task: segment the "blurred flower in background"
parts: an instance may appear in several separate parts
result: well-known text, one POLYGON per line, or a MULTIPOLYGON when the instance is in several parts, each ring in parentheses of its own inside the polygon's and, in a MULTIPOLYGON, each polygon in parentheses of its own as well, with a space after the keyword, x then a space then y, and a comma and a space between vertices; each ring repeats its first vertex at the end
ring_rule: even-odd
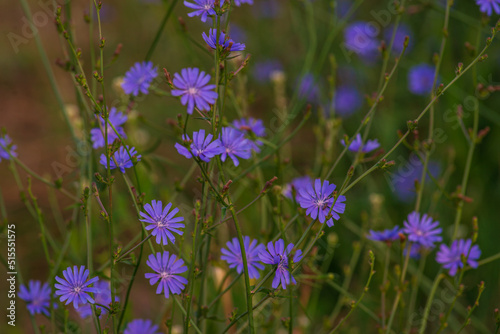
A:
MULTIPOLYGON (((435 72, 435 68, 433 65, 425 64, 419 64, 411 67, 408 73, 408 88, 411 93, 418 95, 427 95, 431 93, 433 85, 435 72)), ((436 86, 439 82, 439 77, 436 84, 436 86)))
POLYGON ((107 126, 107 144, 109 145, 113 143, 115 139, 120 139, 116 133, 113 128, 113 126, 122 138, 127 138, 126 134, 122 126, 126 122, 128 117, 113 107, 109 112, 108 121, 113 125, 106 124, 103 118, 99 114, 98 118, 102 126, 91 129, 90 133, 92 142, 95 149, 105 146, 105 141, 103 132, 104 131, 100 129, 107 126))
POLYGON ((346 117, 351 115, 360 109, 363 103, 363 99, 360 93, 355 87, 351 86, 339 86, 335 91, 335 95, 332 101, 335 113, 342 117, 346 117))
POLYGON ((480 7, 479 10, 489 16, 491 16, 493 12, 494 11, 496 15, 500 14, 500 0, 476 0, 476 4, 480 7))
MULTIPOLYGON (((400 23, 397 28, 393 43, 392 49, 392 53, 396 54, 397 56, 401 53, 403 49, 406 36, 410 38, 405 53, 406 54, 412 50, 413 44, 413 35, 411 30, 408 25, 404 24, 405 23, 400 23)), ((389 25, 384 31, 384 39, 386 43, 387 47, 388 47, 392 38, 394 27, 394 25, 389 25)))
POLYGON ((478 268, 478 263, 477 261, 482 253, 478 245, 472 245, 472 240, 470 239, 465 240, 463 239, 453 241, 450 247, 442 243, 436 257, 436 261, 444 266, 442 267, 449 270, 449 275, 454 277, 458 270, 458 269, 464 267, 464 260, 471 268, 478 268))
POLYGON ((38 314, 43 314, 49 316, 49 311, 51 295, 51 290, 48 283, 41 283, 41 281, 35 280, 30 280, 27 286, 23 284, 20 286, 20 290, 18 294, 18 297, 26 302, 28 311, 33 315, 38 314))
POLYGON ((347 26, 344 30, 344 42, 347 49, 355 53, 368 63, 372 64, 379 56, 378 46, 380 42, 377 38, 379 28, 367 22, 361 21, 357 21, 347 26))
POLYGON ((271 76, 273 72, 278 71, 283 71, 283 66, 278 60, 274 59, 267 59, 267 60, 256 62, 253 68, 253 75, 255 79, 259 82, 263 83, 271 81, 271 76))
POLYGON ((17 153, 15 151, 17 148, 17 146, 12 144, 12 142, 11 138, 7 135, 6 135, 2 138, 0 138, 0 160, 1 162, 2 158, 6 160, 10 160, 11 156, 17 157, 17 153))
POLYGON ((145 62, 139 62, 135 63, 125 75, 122 84, 123 91, 127 94, 131 94, 135 96, 139 96, 139 93, 148 94, 148 90, 154 78, 158 75, 156 67, 153 67, 153 63, 149 61, 145 62))

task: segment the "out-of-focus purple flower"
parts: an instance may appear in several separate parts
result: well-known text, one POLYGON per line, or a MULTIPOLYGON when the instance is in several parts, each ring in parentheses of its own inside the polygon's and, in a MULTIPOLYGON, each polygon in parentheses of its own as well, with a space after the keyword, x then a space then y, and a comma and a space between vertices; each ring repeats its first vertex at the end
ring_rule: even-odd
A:
MULTIPOLYGON (((94 293, 95 303, 106 306, 109 306, 111 303, 111 296, 110 283, 106 281, 99 281, 94 284, 94 286, 98 291, 94 293)), ((76 310, 82 318, 86 318, 92 315, 92 307, 88 304, 84 304, 76 310)), ((107 314, 108 311, 104 308, 101 308, 101 314, 107 314)), ((119 297, 115 296, 115 302, 119 301, 119 297)))
POLYGON ((171 92, 173 96, 181 96, 181 102, 183 105, 187 105, 187 113, 192 114, 195 106, 201 110, 210 111, 210 104, 214 104, 218 95, 214 90, 216 86, 212 84, 207 85, 211 77, 203 71, 201 71, 197 68, 181 69, 181 76, 177 73, 174 74, 173 85, 176 87, 171 92))
POLYGON ((494 11, 497 15, 500 14, 500 0, 476 0, 476 4, 479 6, 479 10, 483 13, 488 14, 486 15, 491 16, 493 12, 494 11))
POLYGON ((89 303, 94 304, 95 302, 93 298, 88 294, 98 292, 98 288, 88 286, 96 282, 100 279, 97 276, 87 281, 89 274, 89 270, 82 266, 78 269, 75 265, 73 268, 69 267, 63 271, 63 275, 64 279, 57 276, 55 278, 58 283, 55 284, 56 291, 55 294, 61 296, 59 300, 67 305, 72 302, 75 309, 78 309, 79 305, 89 303))
MULTIPOLYGON (((250 236, 244 236, 244 244, 248 267, 249 277, 256 279, 260 277, 259 269, 260 270, 264 269, 264 265, 260 263, 259 252, 266 248, 263 244, 259 244, 255 238, 250 242, 250 236)), ((238 274, 243 273, 243 262, 240 245, 238 238, 234 238, 226 243, 227 249, 223 248, 221 250, 222 254, 221 259, 226 261, 229 265, 229 268, 236 268, 238 274)))
POLYGON ((359 110, 362 105, 363 101, 362 97, 358 91, 355 87, 347 86, 340 86, 335 90, 335 95, 333 101, 332 100, 336 114, 343 116, 348 116, 359 110))
MULTIPOLYGON (((348 148, 348 150, 352 151, 353 152, 358 152, 360 148, 363 144, 361 135, 358 133, 354 139, 353 139, 348 148)), ((373 139, 375 140, 367 140, 366 144, 362 147, 361 152, 366 153, 367 153, 376 149, 381 146, 380 145, 377 139, 373 139)), ((342 138, 341 142, 343 146, 346 146, 344 138, 343 140, 342 138)))
POLYGON ((253 75, 256 80, 262 83, 270 81, 272 73, 276 71, 283 71, 283 67, 281 63, 277 60, 273 59, 269 59, 261 62, 256 62, 253 71, 253 75))
MULTIPOLYGON (((261 261, 266 264, 277 265, 275 276, 272 283, 272 288, 277 289, 281 282, 282 289, 286 289, 287 285, 292 284, 296 284, 296 280, 291 276, 289 268, 289 261, 288 259, 291 255, 294 245, 289 243, 285 250, 285 245, 283 239, 278 239, 275 243, 271 242, 267 243, 267 250, 263 249, 259 254, 261 261)), ((294 255, 292 260, 294 264, 298 262, 302 259, 302 250, 297 250, 294 255)))
POLYGON ((2 139, 0 136, 0 161, 3 160, 1 159, 10 160, 11 156, 10 155, 17 157, 17 153, 15 151, 17 148, 17 146, 12 144, 12 142, 11 138, 7 135, 5 135, 2 139))
MULTIPOLYGON (((406 53, 410 52, 413 46, 412 37, 412 32, 408 25, 400 23, 397 28, 392 47, 392 52, 398 55, 401 53, 404 48, 404 44, 406 36, 409 36, 409 43, 406 49, 406 53)), ((392 38, 394 27, 393 25, 389 25, 384 31, 384 39, 386 43, 387 47, 388 47, 392 38)))
MULTIPOLYGON (((131 157, 136 159, 136 161, 140 161, 142 156, 137 154, 135 147, 129 148, 128 144, 127 146, 129 152, 122 146, 113 155, 114 159, 112 158, 109 159, 110 169, 114 169, 119 168, 122 173, 125 173, 125 169, 133 167, 133 162, 131 157), (129 154, 130 151, 130 156, 129 154), (115 162, 116 159, 116 164, 115 162)), ((101 154, 100 159, 100 164, 107 168, 107 159, 105 154, 101 154)))
MULTIPOLYGON (((418 95, 427 95, 431 93, 434 81, 435 67, 431 65, 427 64, 419 64, 411 67, 408 73, 408 87, 411 93, 418 95)), ((439 77, 436 83, 437 85, 439 82, 439 77)))
POLYGON ((245 134, 233 128, 223 127, 221 131, 220 138, 224 150, 221 154, 221 159, 224 163, 228 155, 232 159, 235 166, 239 165, 238 157, 244 159, 249 159, 251 156, 252 144, 250 140, 244 138, 245 134))
POLYGON ((298 89, 298 96, 303 99, 305 99, 309 102, 315 103, 319 100, 320 96, 320 91, 319 86, 315 77, 311 73, 307 73, 299 80, 298 89))
POLYGON ((28 286, 24 285, 24 284, 20 286, 20 290, 18 294, 18 297, 26 302, 27 308, 31 315, 39 314, 43 314, 49 317, 49 311, 51 295, 51 290, 48 283, 41 283, 41 281, 35 280, 29 280, 28 286))
POLYGON ((150 85, 154 78, 158 75, 156 67, 153 67, 153 63, 150 61, 145 62, 139 62, 135 63, 125 75, 123 80, 122 87, 126 94, 131 94, 135 96, 138 96, 140 92, 144 94, 148 94, 148 90, 150 85))
POLYGON ((250 4, 248 5, 253 5, 253 0, 234 0, 234 2, 236 6, 240 6, 245 3, 250 4))
POLYGON ((399 233, 401 232, 401 228, 398 226, 396 226, 392 229, 388 229, 381 231, 376 231, 372 230, 368 231, 371 233, 366 237, 369 239, 375 241, 387 242, 391 242, 399 239, 399 233))
POLYGON ((179 212, 179 208, 175 208, 169 213, 172 203, 168 203, 164 209, 161 201, 152 200, 151 204, 144 205, 144 209, 146 213, 140 211, 140 216, 144 218, 139 220, 151 225, 145 227, 146 230, 154 230, 150 233, 156 237, 156 242, 159 244, 167 245, 169 239, 171 243, 175 243, 175 237, 173 233, 180 235, 184 232, 178 229, 186 226, 180 221, 184 221, 184 217, 173 217, 179 212))
POLYGON ((449 276, 455 276, 459 268, 463 268, 464 264, 462 257, 466 258, 466 262, 470 267, 474 268, 478 268, 478 260, 481 254, 481 250, 480 250, 478 245, 472 245, 471 239, 463 240, 465 239, 461 239, 452 241, 451 248, 444 244, 441 244, 436 256, 436 261, 441 264, 442 264, 444 269, 449 269, 449 276))
MULTIPOLYGON (((122 126, 127 120, 127 116, 119 111, 114 107, 112 107, 109 112, 109 121, 117 131, 123 138, 127 138, 126 134, 122 126)), ((105 146, 105 141, 103 132, 101 131, 101 127, 97 127, 90 130, 91 137, 91 141, 93 142, 93 148, 96 149, 105 146)), ((119 138, 111 126, 107 123, 107 133, 108 145, 113 144, 114 140, 119 138)), ((103 129, 106 125, 104 119, 99 115, 99 120, 103 129)))
POLYGON ((218 40, 216 36, 217 34, 217 30, 211 28, 208 35, 203 31, 202 36, 205 41, 212 49, 216 49, 218 46, 222 46, 222 51, 226 51, 230 52, 235 51, 241 51, 245 50, 245 44, 241 43, 236 43, 226 35, 223 31, 219 31, 219 36, 218 40))
POLYGON ((307 176, 304 176, 298 177, 294 179, 289 183, 284 186, 283 191, 283 195, 288 198, 292 200, 292 193, 293 195, 292 188, 296 189, 295 190, 296 195, 295 197, 298 202, 300 188, 301 189, 306 187, 310 184, 312 184, 312 180, 311 177, 307 176))
POLYGON ((186 1, 184 1, 184 5, 187 7, 196 10, 187 14, 189 17, 200 16, 200 18, 202 22, 206 22, 207 18, 207 16, 212 15, 216 15, 216 13, 214 9, 214 0, 192 0, 195 2, 193 3, 186 1))
POLYGON ((426 214, 420 215, 420 213, 414 211, 409 214, 406 221, 404 221, 404 225, 403 232, 408 235, 408 240, 413 243, 417 244, 426 248, 433 248, 435 242, 441 242, 443 238, 439 235, 442 233, 442 229, 439 226, 439 221, 433 221, 432 217, 430 217, 426 214))
POLYGON ((337 5, 335 15, 338 18, 342 18, 346 16, 350 10, 354 3, 350 0, 340 0, 335 4, 337 5))
POLYGON ((126 328, 124 332, 124 334, 161 334, 160 330, 158 325, 152 323, 152 321, 148 319, 135 319, 128 323, 126 328))
POLYGON ((407 257, 406 256, 409 248, 410 250, 410 258, 417 260, 420 259, 421 255, 422 252, 426 250, 426 247, 424 247, 418 244, 409 244, 404 248, 403 252, 403 256, 407 257))
POLYGON ((156 293, 160 294, 163 290, 165 298, 169 298, 169 294, 180 294, 188 282, 185 278, 179 275, 187 270, 182 259, 177 259, 177 256, 173 254, 170 256, 168 251, 164 251, 163 254, 159 252, 155 254, 150 254, 147 261, 147 265, 157 273, 146 273, 144 277, 150 280, 150 285, 154 285, 159 281, 156 293))
POLYGON ((359 55, 365 60, 370 62, 378 58, 379 54, 378 47, 380 42, 377 40, 378 28, 370 23, 362 21, 357 21, 347 26, 344 31, 344 37, 345 47, 349 50, 359 55))
MULTIPOLYGON (((239 26, 233 23, 232 23, 230 27, 230 31, 229 32, 232 39, 237 40, 243 43, 247 41, 247 35, 244 29, 239 26)), ((236 51, 232 48, 231 49, 232 51, 236 51)))
POLYGON ((257 152, 261 152, 259 146, 263 146, 263 143, 254 137, 264 137, 266 134, 266 130, 263 123, 262 119, 256 119, 252 117, 247 118, 242 118, 238 120, 233 120, 233 126, 238 130, 248 135, 249 135, 249 140, 252 145, 252 149, 257 152))
POLYGON ((322 223, 326 222, 329 227, 333 226, 334 224, 333 220, 338 220, 340 217, 339 213, 344 213, 346 204, 345 205, 346 196, 339 196, 332 210, 331 207, 334 201, 333 197, 333 193, 336 188, 335 184, 331 184, 325 179, 322 184, 321 179, 317 178, 314 182, 314 188, 312 182, 297 190, 299 195, 297 200, 302 208, 306 209, 306 214, 316 220, 319 216, 319 221, 322 223), (331 217, 327 219, 327 214, 331 211, 331 217))
MULTIPOLYGON (((175 147, 179 153, 187 158, 192 158, 193 154, 201 160, 205 162, 209 162, 211 158, 224 152, 225 149, 223 148, 220 140, 216 139, 212 142, 213 135, 209 133, 205 138, 205 130, 202 129, 197 132, 193 132, 193 140, 190 146, 191 152, 184 146, 178 143, 175 144, 175 147)), ((183 134, 183 139, 189 143, 190 139, 187 135, 185 138, 183 134)))
MULTIPOLYGON (((415 155, 411 155, 407 164, 398 168, 397 172, 393 174, 391 181, 392 186, 397 195, 398 199, 404 202, 410 202, 415 196, 415 181, 421 179, 423 169, 423 165, 420 159, 415 155)), ((440 175, 440 168, 439 164, 431 160, 428 165, 428 174, 430 173, 435 179, 440 175)), ((431 182, 429 175, 426 178, 426 183, 431 182)))
POLYGON ((262 1, 258 1, 252 8, 252 11, 253 15, 257 18, 273 18, 277 17, 280 13, 281 11, 281 7, 279 1, 280 0, 260 0, 262 1))

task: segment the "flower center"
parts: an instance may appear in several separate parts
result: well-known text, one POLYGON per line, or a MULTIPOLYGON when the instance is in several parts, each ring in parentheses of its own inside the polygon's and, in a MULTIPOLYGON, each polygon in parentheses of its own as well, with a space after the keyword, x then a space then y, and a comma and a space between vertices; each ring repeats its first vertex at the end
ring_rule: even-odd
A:
POLYGON ((160 275, 161 279, 165 279, 171 276, 170 274, 166 272, 164 272, 160 273, 160 275))
POLYGON ((74 290, 75 293, 78 294, 80 293, 81 289, 81 287, 75 287, 74 290))
POLYGON ((158 227, 162 227, 166 226, 166 225, 163 220, 160 220, 156 222, 156 223, 158 227))
POLYGON ((188 89, 188 94, 192 95, 196 95, 198 91, 198 89, 194 87, 192 87, 188 89))

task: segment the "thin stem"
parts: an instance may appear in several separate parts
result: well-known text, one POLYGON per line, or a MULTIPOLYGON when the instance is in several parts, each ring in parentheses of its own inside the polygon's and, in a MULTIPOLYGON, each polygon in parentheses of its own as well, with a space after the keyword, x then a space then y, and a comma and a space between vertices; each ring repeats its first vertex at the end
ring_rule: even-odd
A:
POLYGON ((418 333, 420 334, 424 334, 427 325, 428 319, 429 314, 433 299, 440 282, 445 276, 443 274, 439 273, 438 274, 435 279, 433 284, 425 307, 424 312, 422 323, 418 333))

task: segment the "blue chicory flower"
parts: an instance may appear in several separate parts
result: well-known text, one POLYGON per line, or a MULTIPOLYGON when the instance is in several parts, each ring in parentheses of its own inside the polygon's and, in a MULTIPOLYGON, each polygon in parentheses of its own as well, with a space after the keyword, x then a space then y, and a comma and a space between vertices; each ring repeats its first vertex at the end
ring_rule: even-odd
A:
POLYGON ((411 93, 418 95, 427 95, 431 93, 434 81, 435 67, 431 65, 427 64, 419 64, 411 67, 408 73, 408 87, 411 93))
POLYGON ((185 228, 184 224, 179 222, 184 221, 184 217, 173 217, 179 212, 179 208, 174 208, 171 212, 172 203, 168 203, 164 208, 162 202, 154 200, 150 204, 148 203, 143 206, 146 213, 142 212, 138 213, 144 218, 138 220, 150 224, 144 227, 147 230, 154 230, 150 233, 156 237, 156 241, 158 244, 167 245, 169 239, 171 243, 175 243, 175 237, 173 233, 180 235, 184 232, 178 229, 185 228))
POLYGON ((211 28, 208 35, 203 31, 202 36, 205 41, 212 49, 216 49, 218 46, 222 46, 222 51, 226 51, 230 52, 235 51, 241 51, 245 50, 245 44, 241 43, 236 43, 226 35, 223 31, 219 31, 219 36, 217 39, 217 29, 213 29, 211 28))
POLYGON ((184 5, 187 7, 194 9, 195 11, 191 12, 187 14, 189 17, 200 16, 200 18, 202 22, 206 22, 208 16, 216 15, 216 13, 214 9, 214 4, 215 0, 192 0, 195 2, 193 3, 186 1, 184 1, 184 5))
POLYGON ((366 237, 369 239, 375 241, 387 242, 391 242, 399 239, 399 233, 401 232, 401 228, 398 226, 396 226, 392 229, 387 229, 382 231, 378 231, 370 230, 369 232, 370 234, 366 237))
POLYGON ((360 21, 352 23, 345 28, 344 33, 344 41, 346 49, 350 50, 360 56, 364 61, 372 62, 377 59, 380 54, 378 50, 379 42, 377 38, 378 33, 378 29, 368 22, 360 21))
POLYGON ((363 101, 362 97, 359 92, 355 87, 349 86, 340 86, 336 89, 333 103, 336 114, 345 117, 350 115, 359 110, 362 105, 363 101))
POLYGON ((292 188, 295 189, 296 194, 295 198, 298 202, 300 188, 301 189, 307 187, 308 185, 312 183, 312 181, 311 177, 307 176, 303 176, 295 178, 289 183, 284 186, 282 192, 284 196, 290 199, 292 199, 292 188))
MULTIPOLYGON (((113 144, 114 140, 119 138, 113 129, 113 127, 115 128, 122 138, 127 138, 124 130, 122 126, 127 120, 127 116, 119 111, 114 107, 112 107, 109 112, 109 121, 113 126, 112 128, 108 123, 107 126, 107 133, 108 145, 113 144)), ((91 129, 90 133, 91 135, 91 140, 93 144, 93 148, 96 149, 105 146, 105 142, 104 135, 100 126, 95 128, 91 129)), ((104 129, 105 123, 104 119, 99 115, 99 120, 103 129, 104 129)))
POLYGON ((187 105, 187 113, 192 115, 195 105, 199 110, 210 111, 210 104, 214 104, 218 95, 214 90, 216 86, 208 83, 211 77, 203 71, 201 71, 197 68, 181 69, 181 76, 177 73, 174 74, 173 85, 176 87, 171 92, 173 96, 181 96, 181 102, 183 105, 187 105))
POLYGON ((56 289, 55 294, 60 296, 60 302, 66 302, 66 305, 72 302, 75 309, 78 309, 79 305, 89 303, 94 304, 95 302, 93 298, 88 294, 98 292, 98 289, 94 287, 89 287, 91 284, 96 283, 99 279, 98 277, 94 277, 88 280, 89 274, 89 270, 84 267, 86 266, 81 266, 79 270, 76 264, 73 268, 69 267, 63 271, 63 275, 64 279, 57 276, 55 278, 58 283, 54 284, 56 289))
POLYGON ((247 159, 251 157, 252 144, 250 140, 244 138, 245 134, 233 128, 223 127, 219 138, 224 149, 223 153, 221 153, 221 159, 224 163, 228 156, 232 159, 235 166, 239 166, 239 162, 238 158, 247 159))
POLYGON ((161 332, 158 325, 152 323, 152 321, 148 319, 135 319, 128 323, 126 328, 124 332, 124 334, 161 334, 161 332))
MULTIPOLYGON (((142 156, 137 154, 135 147, 129 148, 128 144, 127 147, 129 152, 122 146, 113 155, 114 159, 111 157, 109 161, 110 165, 110 169, 114 169, 119 168, 122 173, 125 173, 125 169, 133 167, 133 163, 131 157, 137 159, 135 160, 140 161, 142 156), (129 154, 130 151, 130 156, 129 154), (115 162, 116 159, 116 164, 115 162)), ((100 164, 107 168, 107 159, 105 154, 101 154, 100 159, 100 164)))
POLYGON ((51 295, 51 290, 48 283, 43 283, 37 280, 30 280, 27 286, 23 284, 20 286, 20 290, 18 294, 18 297, 26 302, 28 311, 32 315, 39 314, 43 314, 49 316, 49 311, 51 295))
POLYGON ((164 251, 163 254, 159 252, 155 254, 150 254, 147 261, 147 265, 156 273, 146 273, 144 277, 150 280, 150 285, 154 285, 159 281, 156 293, 160 294, 163 290, 165 298, 169 298, 170 293, 173 294, 180 294, 188 282, 185 278, 179 275, 188 270, 182 259, 177 259, 176 255, 170 255, 168 251, 164 251))
POLYGON ((266 130, 263 123, 262 119, 256 119, 252 117, 242 118, 238 120, 233 120, 233 126, 238 130, 246 134, 250 134, 249 140, 252 145, 252 149, 257 152, 261 152, 259 146, 263 146, 263 143, 257 139, 253 141, 252 134, 258 137, 264 137, 266 134, 266 130))
MULTIPOLYGON (((94 284, 94 288, 98 290, 94 294, 95 303, 106 306, 110 306, 112 299, 110 287, 110 283, 106 281, 99 281, 94 284)), ((88 304, 84 304, 77 309, 77 311, 82 318, 86 318, 92 316, 92 307, 88 304)), ((104 308, 101 308, 101 314, 105 315, 108 311, 104 308)), ((119 301, 119 297, 115 295, 115 302, 119 301)))
POLYGON ((135 96, 139 96, 139 93, 148 94, 148 90, 154 78, 158 75, 156 67, 153 67, 153 63, 150 61, 146 61, 144 62, 139 62, 135 63, 125 75, 123 80, 122 87, 126 94, 131 94, 135 96))
MULTIPOLYGON (((281 284, 282 288, 286 289, 287 285, 292 284, 296 284, 296 281, 289 271, 289 258, 293 249, 294 245, 289 243, 285 250, 285 245, 283 239, 279 239, 274 244, 270 241, 267 245, 267 250, 263 249, 259 254, 261 261, 266 264, 277 265, 275 276, 272 283, 272 286, 275 290, 281 284)), ((293 263, 298 263, 302 258, 302 250, 297 250, 293 256, 293 263)))
POLYGON ((494 11, 496 15, 500 14, 500 0, 476 0, 476 4, 479 6, 479 10, 489 16, 491 16, 493 12, 494 11))
POLYGON ((17 157, 17 153, 15 151, 17 148, 17 146, 12 144, 12 142, 11 138, 7 135, 3 136, 5 137, 0 137, 0 163, 2 159, 9 160, 11 159, 11 155, 15 157, 17 157))
POLYGON ((440 222, 436 221, 433 221, 432 217, 430 217, 426 214, 420 215, 420 213, 414 211, 409 214, 406 221, 404 221, 404 225, 403 232, 408 235, 408 240, 413 243, 417 244, 426 248, 433 248, 435 242, 441 242, 443 238, 439 235, 442 233, 442 229, 438 227, 440 222))
MULTIPOLYGON (((251 241, 249 236, 244 236, 243 239, 247 261, 249 276, 250 278, 255 279, 260 277, 259 269, 260 271, 265 267, 260 262, 259 253, 266 247, 262 244, 258 244, 256 238, 251 241)), ((240 245, 238 238, 234 238, 226 243, 227 249, 222 247, 221 251, 223 254, 220 258, 229 264, 229 268, 236 268, 238 274, 243 273, 243 258, 242 258, 240 245)))
POLYGON ((472 245, 472 240, 470 239, 465 240, 463 239, 453 241, 450 247, 444 244, 441 244, 436 256, 436 261, 441 264, 442 264, 444 269, 449 269, 449 276, 455 276, 459 268, 463 268, 464 264, 462 257, 466 257, 466 262, 470 267, 474 268, 478 268, 478 260, 481 254, 481 250, 480 250, 478 245, 472 245))
MULTIPOLYGON (((193 155, 201 160, 205 162, 209 162, 211 158, 224 152, 220 139, 216 139, 212 141, 213 135, 209 133, 205 138, 205 130, 202 129, 196 132, 193 132, 193 140, 190 146, 190 151, 184 146, 178 143, 175 144, 175 148, 177 149, 178 153, 184 156, 189 159, 193 155)), ((183 139, 188 142, 190 141, 189 135, 188 137, 183 135, 183 139)))
MULTIPOLYGON (((370 152, 380 147, 378 140, 367 140, 367 141, 363 147, 362 139, 361 135, 358 133, 354 139, 353 139, 349 145, 348 150, 352 151, 357 153, 359 151, 360 147, 362 147, 361 152, 366 153, 370 152)), ((344 138, 343 140, 342 138, 341 142, 343 146, 346 146, 344 138)))

